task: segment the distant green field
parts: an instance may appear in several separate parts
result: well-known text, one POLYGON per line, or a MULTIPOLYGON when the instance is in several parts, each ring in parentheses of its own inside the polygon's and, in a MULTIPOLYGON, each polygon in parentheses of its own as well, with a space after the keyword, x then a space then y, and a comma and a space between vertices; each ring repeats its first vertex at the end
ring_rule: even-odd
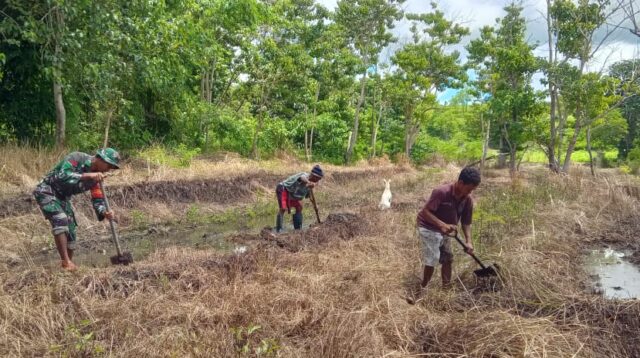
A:
MULTIPOLYGON (((537 163, 546 163, 548 160, 545 154, 542 150, 530 150, 525 153, 525 155, 522 162, 537 163)), ((589 162, 589 156, 588 151, 584 150, 577 150, 572 154, 571 158, 572 162, 587 163, 589 162)), ((605 152, 605 158, 610 161, 614 161, 617 159, 618 153, 617 149, 605 152)), ((596 155, 596 152, 593 152, 594 159, 596 155)))

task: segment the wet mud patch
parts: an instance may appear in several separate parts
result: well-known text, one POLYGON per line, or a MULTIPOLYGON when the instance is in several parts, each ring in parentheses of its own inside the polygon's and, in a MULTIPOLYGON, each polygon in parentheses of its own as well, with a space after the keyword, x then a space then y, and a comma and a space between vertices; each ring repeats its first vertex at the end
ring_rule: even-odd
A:
POLYGON ((260 241, 258 249, 270 246, 274 246, 292 252, 297 252, 312 247, 324 245, 331 241, 338 240, 343 240, 347 241, 352 239, 367 232, 369 228, 368 222, 358 215, 350 213, 335 213, 328 216, 325 221, 320 224, 312 225, 308 230, 288 232, 277 234, 272 233, 270 228, 265 228, 258 235, 249 234, 237 235, 230 238, 230 241, 247 244, 251 242, 260 241))
POLYGON ((630 254, 624 258, 629 262, 640 267, 640 241, 637 240, 637 233, 640 232, 640 214, 636 213, 632 213, 625 217, 620 217, 613 220, 606 226, 600 228, 596 231, 588 234, 585 241, 591 244, 597 249, 605 249, 609 247, 621 251, 625 251, 630 254))

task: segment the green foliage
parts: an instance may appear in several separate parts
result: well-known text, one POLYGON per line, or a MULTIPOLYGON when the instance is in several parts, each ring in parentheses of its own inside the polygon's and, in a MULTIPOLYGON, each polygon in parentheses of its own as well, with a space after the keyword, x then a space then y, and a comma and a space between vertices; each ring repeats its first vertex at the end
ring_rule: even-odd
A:
POLYGON ((75 324, 73 324, 65 328, 64 334, 65 338, 65 343, 49 347, 49 351, 52 353, 64 356, 101 356, 106 354, 106 350, 105 347, 96 341, 95 334, 91 329, 92 322, 89 320, 83 320, 75 324))
POLYGON ((198 223, 201 221, 202 217, 200 210, 200 207, 196 204, 191 204, 187 210, 186 215, 186 220, 189 222, 194 223, 198 223))
MULTIPOLYGON (((541 94, 536 92, 531 85, 532 76, 539 68, 539 64, 533 54, 533 46, 527 43, 525 39, 526 21, 522 14, 522 7, 514 3, 505 7, 506 15, 497 21, 498 28, 486 27, 482 29, 480 39, 474 40, 467 46, 470 56, 470 60, 480 72, 480 78, 476 85, 478 92, 489 92, 490 96, 488 102, 490 111, 486 114, 492 120, 494 131, 498 132, 504 146, 501 151, 514 153, 527 142, 533 140, 535 131, 530 130, 544 107, 540 106, 541 94)), ((511 161, 511 169, 515 170, 515 161, 511 161)))
POLYGON ((618 144, 620 159, 625 159, 629 151, 632 149, 634 141, 640 138, 640 76, 638 76, 640 65, 640 60, 628 60, 619 62, 611 66, 609 72, 609 76, 616 79, 620 85, 619 86, 617 92, 622 99, 620 110, 622 117, 627 121, 627 132, 618 144))
POLYGON ((185 144, 179 144, 175 149, 171 150, 163 146, 156 144, 138 152, 137 156, 153 165, 161 165, 179 168, 182 167, 189 167, 193 159, 200 153, 200 149, 198 148, 189 149, 185 144))
POLYGON ((276 356, 279 350, 282 348, 277 340, 272 338, 265 338, 258 340, 257 336, 262 327, 258 325, 252 324, 246 327, 236 327, 230 329, 234 339, 234 343, 239 354, 245 355, 264 356, 276 356))
POLYGON ((636 175, 640 174, 640 143, 637 143, 635 147, 628 153, 627 159, 627 163, 629 170, 629 172, 636 175))
MULTIPOLYGON (((470 32, 447 17, 434 3, 424 14, 403 14, 403 1, 369 0, 340 0, 333 11, 312 0, 261 1, 257 0, 220 0, 159 2, 101 1, 7 1, 0 19, 0 141, 52 145, 57 127, 53 83, 60 84, 66 116, 66 144, 69 149, 90 151, 103 145, 108 131, 107 144, 159 165, 186 167, 201 152, 232 151, 262 159, 283 150, 336 164, 373 155, 394 157, 402 153, 420 163, 434 156, 461 161, 479 158, 486 125, 491 123, 490 144, 521 151, 531 143, 546 144, 551 135, 541 96, 531 86, 532 75, 541 68, 524 36, 527 23, 519 5, 509 5, 494 27, 487 27, 468 45, 470 62, 465 65, 455 48, 470 32), (409 24, 412 37, 409 42, 395 45, 392 30, 399 20, 409 24), (438 92, 453 88, 465 89, 448 105, 437 102, 438 92), (480 78, 469 84, 466 69, 474 67, 480 78), (392 48, 388 63, 379 63, 384 48, 392 48)), ((554 1, 553 16, 560 54, 566 57, 561 66, 544 68, 562 84, 561 97, 568 127, 591 128, 593 149, 606 151, 617 145, 624 159, 637 136, 638 90, 636 60, 613 65, 608 76, 585 73, 575 62, 585 62, 594 32, 603 24, 603 1, 561 1, 554 1), (621 99, 620 113, 610 110, 621 99)), ((585 148, 585 135, 578 129, 576 148, 585 148)), ((566 130, 563 144, 572 137, 566 130)))
POLYGON ((133 227, 137 228, 141 228, 145 227, 148 223, 148 220, 145 214, 145 213, 140 210, 136 209, 134 209, 129 213, 130 219, 131 217, 133 227))

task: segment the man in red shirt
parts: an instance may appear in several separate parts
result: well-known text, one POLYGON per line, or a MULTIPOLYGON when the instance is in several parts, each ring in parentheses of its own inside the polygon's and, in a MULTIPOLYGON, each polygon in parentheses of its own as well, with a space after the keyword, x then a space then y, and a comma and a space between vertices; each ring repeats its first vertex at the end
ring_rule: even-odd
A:
POLYGON ((434 189, 428 201, 417 217, 418 233, 423 245, 423 253, 424 275, 421 285, 424 289, 430 281, 438 261, 442 266, 442 277, 443 287, 448 287, 451 283, 453 255, 451 249, 451 236, 457 233, 459 221, 462 225, 462 231, 464 235, 466 244, 465 252, 472 253, 473 249, 471 237, 471 229, 473 206, 473 200, 470 193, 478 187, 481 181, 480 172, 474 167, 465 167, 461 172, 456 182, 440 186, 434 189))

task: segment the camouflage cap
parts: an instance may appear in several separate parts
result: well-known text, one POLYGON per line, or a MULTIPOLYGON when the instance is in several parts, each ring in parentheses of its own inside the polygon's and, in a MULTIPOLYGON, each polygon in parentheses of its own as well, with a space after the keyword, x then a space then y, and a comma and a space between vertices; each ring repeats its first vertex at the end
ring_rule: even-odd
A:
POLYGON ((96 156, 100 158, 109 164, 117 168, 119 168, 120 155, 119 154, 115 149, 111 148, 102 148, 104 149, 99 149, 96 154, 96 156))

